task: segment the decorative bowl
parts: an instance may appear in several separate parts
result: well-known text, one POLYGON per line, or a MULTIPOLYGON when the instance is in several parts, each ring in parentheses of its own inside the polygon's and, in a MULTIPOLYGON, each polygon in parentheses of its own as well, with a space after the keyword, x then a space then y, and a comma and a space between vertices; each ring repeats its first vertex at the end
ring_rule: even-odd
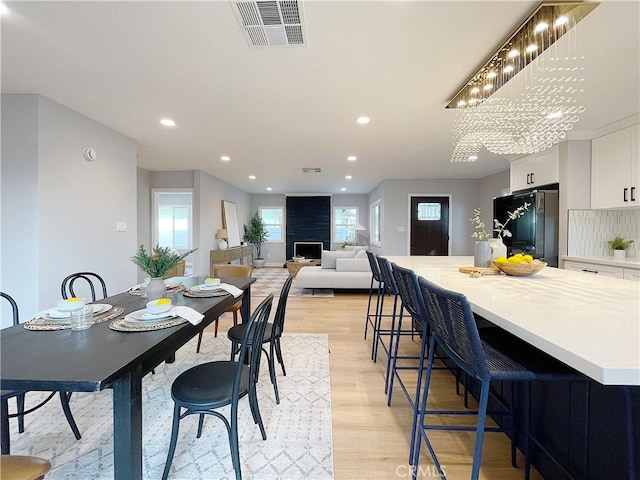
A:
POLYGON ((57 303, 57 307, 58 311, 63 312, 67 312, 79 309, 85 306, 85 302, 84 298, 71 297, 73 298, 58 300, 57 303))
POLYGON ((532 263, 494 263, 498 269, 508 275, 513 276, 529 276, 537 273, 547 266, 547 263, 535 259, 532 263))
POLYGON ((172 302, 170 298, 162 298, 160 299, 151 301, 146 304, 147 312, 151 314, 157 314, 166 312, 172 309, 172 302))
POLYGON ((207 277, 204 281, 204 285, 208 287, 220 286, 220 279, 218 278, 207 277))

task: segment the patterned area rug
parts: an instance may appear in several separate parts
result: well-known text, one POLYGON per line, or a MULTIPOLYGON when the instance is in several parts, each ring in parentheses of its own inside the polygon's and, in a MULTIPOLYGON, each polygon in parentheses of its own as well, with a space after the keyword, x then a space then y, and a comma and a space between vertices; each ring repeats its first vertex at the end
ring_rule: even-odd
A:
MULTIPOLYGON (((274 394, 265 363, 261 373, 258 396, 260 408, 268 439, 262 440, 258 426, 253 422, 246 397, 240 401, 238 425, 242 478, 266 480, 272 479, 293 480, 301 479, 328 480, 333 478, 331 398, 329 372, 328 339, 326 335, 290 334, 281 338, 287 376, 283 376, 277 364, 278 381, 281 403, 275 405, 274 394)), ((25 417, 25 432, 18 435, 16 419, 11 420, 11 445, 13 454, 32 455, 49 459, 53 466, 46 480, 100 480, 113 479, 112 390, 96 393, 74 393, 70 404, 83 437, 79 442, 75 440, 61 410, 59 401, 53 400, 39 410, 25 417)), ((155 375, 147 375, 143 380, 143 479, 161 479, 169 443, 173 405, 170 392, 172 382, 178 374, 197 363, 228 358, 230 344, 226 338, 205 334, 201 354, 195 354, 195 338, 176 353, 176 363, 159 365, 155 375)), ((235 479, 225 429, 221 421, 213 417, 206 417, 202 438, 196 439, 197 415, 181 420, 176 453, 169 478, 173 480, 235 479)), ((33 405, 40 394, 33 392, 27 395, 28 405, 33 405)), ((10 410, 15 409, 15 402, 10 400, 10 410)), ((221 410, 228 415, 229 407, 221 410)))
MULTIPOLYGON (((256 283, 251 286, 251 296, 264 297, 272 293, 276 296, 278 296, 285 281, 288 276, 288 270, 285 268, 264 268, 254 269, 252 275, 257 278, 256 283)), ((295 279, 289 294, 292 297, 333 297, 334 293, 333 289, 302 289, 295 286, 295 279)))

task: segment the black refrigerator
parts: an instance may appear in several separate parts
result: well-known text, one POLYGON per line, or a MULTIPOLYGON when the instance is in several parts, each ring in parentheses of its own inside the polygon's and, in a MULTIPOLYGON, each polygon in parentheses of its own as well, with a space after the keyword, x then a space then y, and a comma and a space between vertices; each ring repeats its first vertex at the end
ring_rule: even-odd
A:
POLYGON ((504 224, 508 217, 507 212, 512 212, 521 206, 526 202, 530 204, 527 211, 519 218, 510 221, 505 228, 511 232, 511 237, 503 236, 503 241, 507 248, 508 256, 518 253, 530 254, 535 258, 548 262, 549 266, 558 267, 559 194, 557 188, 546 188, 500 197, 495 197, 493 202, 494 212, 494 218, 504 224))

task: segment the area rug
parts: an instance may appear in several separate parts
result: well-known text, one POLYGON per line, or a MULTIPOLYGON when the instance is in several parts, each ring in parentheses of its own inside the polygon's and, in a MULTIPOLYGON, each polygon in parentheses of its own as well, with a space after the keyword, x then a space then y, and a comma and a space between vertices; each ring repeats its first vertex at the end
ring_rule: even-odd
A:
MULTIPOLYGON (((251 292, 252 296, 263 297, 272 293, 274 296, 278 296, 285 281, 289 274, 287 268, 264 268, 254 269, 252 275, 257 278, 256 283, 251 286, 251 292)), ((294 297, 307 297, 311 298, 316 297, 320 298, 333 297, 334 293, 333 289, 313 289, 307 288, 303 289, 295 286, 295 279, 290 291, 289 296, 294 297)))
MULTIPOLYGON (((262 440, 258 426, 253 422, 246 397, 240 401, 238 426, 242 475, 244 479, 329 480, 333 478, 331 399, 327 335, 289 334, 281 338, 287 376, 283 376, 278 366, 278 383, 281 402, 277 406, 264 357, 258 393, 259 404, 268 439, 262 440)), ((74 393, 70 404, 83 438, 77 442, 74 438, 57 401, 53 401, 25 418, 25 433, 18 434, 16 420, 11 423, 12 454, 39 456, 50 460, 53 466, 46 480, 100 480, 113 478, 112 392, 106 390, 98 393, 74 393)), ((228 358, 230 344, 226 338, 205 335, 200 355, 195 353, 195 341, 190 342, 177 352, 175 363, 161 365, 143 379, 143 479, 161 479, 169 444, 173 404, 170 393, 171 384, 178 374, 197 363, 228 358)), ((212 417, 206 419, 202 438, 196 439, 197 415, 181 421, 176 453, 169 478, 174 480, 235 479, 225 428, 220 421, 212 417)), ((32 404, 41 393, 33 392, 27 395, 28 404, 32 404)), ((10 410, 16 405, 10 400, 10 410)), ((221 410, 228 415, 228 408, 221 410)))

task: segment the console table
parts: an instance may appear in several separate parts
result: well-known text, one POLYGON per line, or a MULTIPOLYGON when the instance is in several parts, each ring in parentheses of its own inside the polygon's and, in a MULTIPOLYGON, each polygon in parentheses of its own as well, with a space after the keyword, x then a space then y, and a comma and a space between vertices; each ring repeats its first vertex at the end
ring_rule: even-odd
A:
POLYGON ((253 245, 244 245, 236 247, 232 247, 225 250, 210 250, 210 269, 213 273, 213 266, 217 263, 229 263, 234 260, 239 260, 240 264, 244 264, 245 257, 251 257, 251 264, 253 261, 253 245))

